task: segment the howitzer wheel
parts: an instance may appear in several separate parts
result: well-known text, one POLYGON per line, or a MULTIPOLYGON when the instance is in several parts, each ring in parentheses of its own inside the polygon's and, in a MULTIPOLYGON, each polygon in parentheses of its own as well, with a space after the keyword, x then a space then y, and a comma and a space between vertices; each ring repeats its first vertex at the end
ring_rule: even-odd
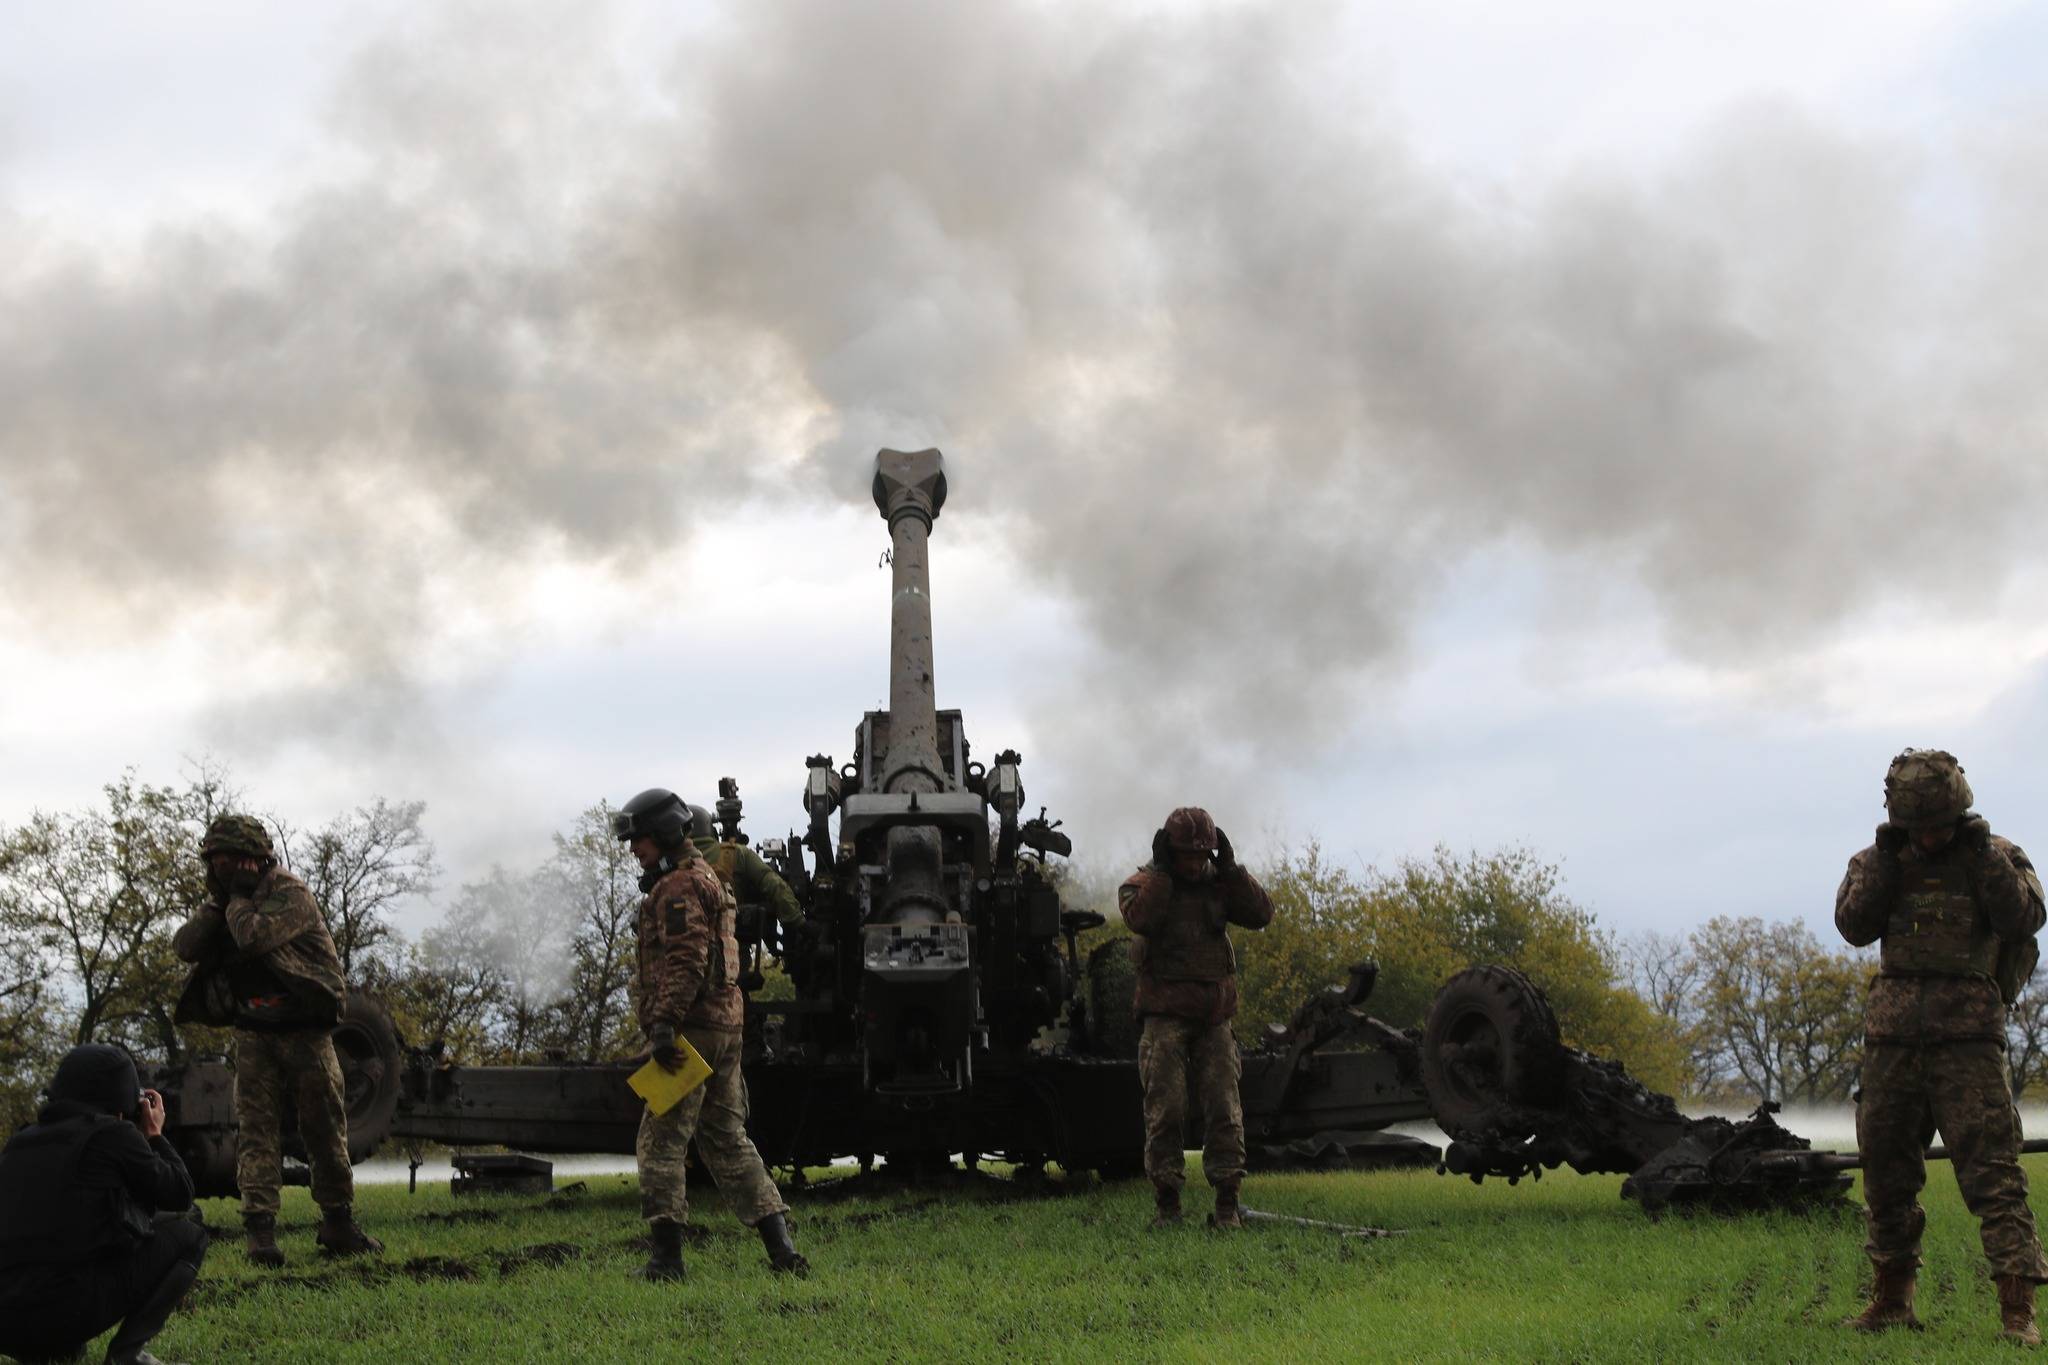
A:
MULTIPOLYGON (((394 1024, 376 997, 351 990, 346 996, 340 1020, 331 1036, 342 1073, 350 1160, 355 1163, 367 1159, 390 1133, 401 1083, 400 1047, 394 1024)), ((288 1140, 287 1149, 295 1155, 304 1156, 294 1131, 288 1140)), ((286 1122, 295 1126, 295 1115, 287 1105, 286 1122)))
POLYGON ((1436 1123, 1450 1136, 1496 1131, 1512 1124, 1517 1109, 1548 1107, 1563 1057, 1557 1021, 1542 991, 1522 973, 1499 965, 1468 968, 1451 977, 1437 993, 1427 1018, 1421 1049, 1421 1069, 1436 1123))

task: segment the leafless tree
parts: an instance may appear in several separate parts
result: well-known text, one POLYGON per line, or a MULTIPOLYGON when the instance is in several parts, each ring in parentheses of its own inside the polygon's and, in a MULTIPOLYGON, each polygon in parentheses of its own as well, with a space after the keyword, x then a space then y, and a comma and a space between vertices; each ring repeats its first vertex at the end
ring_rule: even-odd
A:
POLYGON ((1645 931, 1619 941, 1618 954, 1625 984, 1638 995, 1653 1012, 1671 1022, 1686 1053, 1685 1062, 1693 1094, 1716 1092, 1729 1076, 1722 1047, 1705 1026, 1705 1005, 1701 963, 1686 936, 1645 931))
POLYGON ((2015 1096, 2048 1077, 2048 969, 2037 969, 2008 1013, 2007 1029, 2009 1078, 2015 1096))
POLYGON ((316 833, 304 834, 282 829, 281 857, 306 882, 324 911, 346 974, 353 980, 368 957, 397 946, 389 912, 402 901, 430 894, 439 872, 433 845, 420 826, 426 803, 416 800, 393 803, 380 798, 335 819, 316 833))

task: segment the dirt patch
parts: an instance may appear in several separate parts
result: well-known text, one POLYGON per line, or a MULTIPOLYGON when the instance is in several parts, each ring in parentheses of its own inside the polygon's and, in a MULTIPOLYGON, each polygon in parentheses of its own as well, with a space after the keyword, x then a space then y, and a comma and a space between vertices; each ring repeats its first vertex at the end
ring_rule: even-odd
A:
POLYGON ((529 1266, 555 1267, 583 1257, 582 1247, 564 1242, 549 1242, 532 1245, 498 1257, 497 1266, 500 1278, 512 1275, 529 1266))
POLYGON ((502 1216, 499 1212, 487 1209, 476 1208, 423 1214, 418 1217, 416 1221, 424 1223, 455 1224, 497 1222, 502 1216))
POLYGON ((212 1306, 233 1304, 256 1293, 266 1293, 276 1288, 321 1290, 380 1283, 390 1278, 390 1270, 378 1263, 361 1263, 347 1268, 310 1273, 267 1273, 259 1277, 228 1280, 201 1279, 187 1292, 190 1303, 212 1306))
POLYGON ((460 1258, 427 1256, 415 1258, 404 1263, 399 1271, 417 1281, 472 1281, 478 1278, 475 1268, 460 1258))

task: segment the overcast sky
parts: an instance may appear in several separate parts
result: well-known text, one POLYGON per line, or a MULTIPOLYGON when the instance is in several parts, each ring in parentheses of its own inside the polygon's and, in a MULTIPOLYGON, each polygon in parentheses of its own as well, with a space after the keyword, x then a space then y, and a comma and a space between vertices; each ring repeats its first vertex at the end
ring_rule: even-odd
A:
POLYGON ((2026 3, 978 4, 756 0, 721 7, 218 3, 7 5, 0 46, 0 823, 84 804, 125 765, 158 782, 210 754, 266 807, 306 824, 373 797, 422 798, 453 882, 535 862, 578 809, 659 783, 708 803, 719 775, 739 777, 757 838, 795 823, 806 754, 849 756, 857 718, 886 694, 887 535, 865 494, 876 448, 943 447, 952 491, 933 541, 938 690, 984 758, 1019 747, 1030 798, 1066 820, 1082 859, 1123 866, 1172 804, 1204 803, 1253 855, 1312 836, 1357 862, 1521 843, 1564 865, 1568 890, 1617 930, 1683 930, 1720 911, 1826 923, 1841 866, 1879 818, 1883 766, 1906 745, 1955 749, 1995 829, 2048 849, 2045 731, 2048 259, 2048 14, 2026 3))

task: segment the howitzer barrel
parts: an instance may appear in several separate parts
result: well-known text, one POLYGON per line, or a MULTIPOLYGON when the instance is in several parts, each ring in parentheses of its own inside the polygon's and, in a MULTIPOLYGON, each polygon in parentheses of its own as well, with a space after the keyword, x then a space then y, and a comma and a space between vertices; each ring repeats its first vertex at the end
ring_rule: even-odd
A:
POLYGON ((885 449, 878 453, 872 495, 891 533, 892 589, 888 750, 880 767, 882 792, 936 792, 949 786, 938 755, 928 548, 929 533, 945 499, 946 485, 941 453, 936 449, 908 453, 885 449))
MULTIPOLYGON (((1759 1166, 1764 1170, 1813 1169, 1841 1171, 1860 1169, 1865 1162, 1861 1152, 1797 1151, 1765 1152, 1758 1159, 1759 1166)), ((1923 1157, 1929 1161, 1953 1160, 1953 1154, 1944 1144, 1926 1148, 1923 1157)), ((2022 1153, 2048 1152, 2048 1138, 2022 1141, 2018 1150, 2022 1153)))
MULTIPOLYGON (((892 594, 888 741, 878 766, 881 795, 907 795, 914 810, 918 795, 944 792, 951 786, 938 752, 928 546, 930 532, 946 496, 942 456, 936 448, 911 453, 884 449, 878 453, 871 492, 891 532, 892 594)), ((888 876, 876 918, 887 923, 930 923, 944 919, 948 909, 943 887, 941 838, 936 827, 904 823, 888 830, 885 853, 888 876)))

